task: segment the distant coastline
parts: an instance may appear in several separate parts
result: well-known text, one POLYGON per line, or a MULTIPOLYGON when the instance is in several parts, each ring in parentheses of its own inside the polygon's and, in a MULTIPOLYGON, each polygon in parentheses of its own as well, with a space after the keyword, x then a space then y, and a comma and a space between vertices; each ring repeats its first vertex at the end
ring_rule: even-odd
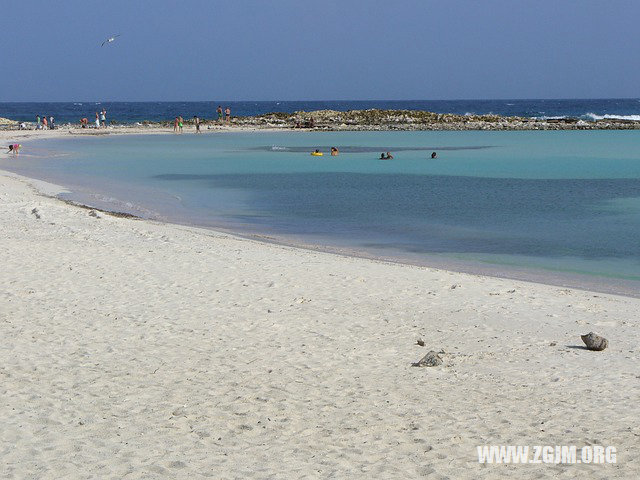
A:
POLYGON ((54 117, 57 126, 76 127, 84 117, 92 124, 96 112, 106 110, 106 121, 111 126, 173 127, 175 117, 182 116, 189 124, 196 115, 202 120, 205 128, 218 129, 218 105, 223 110, 230 109, 231 119, 229 127, 272 128, 282 129, 295 128, 297 124, 303 127, 313 118, 313 129, 320 130, 518 130, 636 129, 640 123, 640 99, 536 99, 530 100, 394 100, 266 101, 226 101, 218 100, 189 102, 0 102, 0 117, 34 126, 37 116, 54 117))
MULTIPOLYGON (((200 121, 204 129, 267 129, 290 130, 341 131, 422 131, 493 130, 499 131, 516 130, 640 130, 640 120, 617 118, 603 118, 590 121, 573 117, 557 118, 542 118, 514 116, 437 113, 417 110, 390 110, 368 109, 362 110, 339 111, 335 110, 299 111, 291 113, 275 112, 258 115, 232 117, 229 122, 206 119, 200 121)), ((69 123, 58 124, 59 129, 67 130, 71 133, 104 134, 120 131, 124 132, 142 128, 146 131, 172 128, 174 120, 154 121, 145 121, 141 122, 127 123, 111 122, 108 129, 80 128, 79 124, 69 123)), ((35 122, 21 122, 0 117, 0 130, 19 130, 22 126, 24 130, 35 130, 35 122)), ((193 127, 195 121, 189 118, 184 123, 193 127)))

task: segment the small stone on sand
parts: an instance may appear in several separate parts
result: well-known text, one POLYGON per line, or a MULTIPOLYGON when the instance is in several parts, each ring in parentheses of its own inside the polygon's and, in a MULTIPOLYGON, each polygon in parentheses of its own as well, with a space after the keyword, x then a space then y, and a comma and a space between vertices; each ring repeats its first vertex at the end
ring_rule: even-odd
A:
POLYGON ((421 359, 417 363, 413 363, 412 366, 419 367, 432 367, 441 365, 443 362, 441 357, 434 351, 430 351, 421 359))
POLYGON ((581 335, 581 338, 589 350, 598 351, 602 351, 608 347, 608 340, 598 335, 593 332, 591 332, 585 335, 581 335))

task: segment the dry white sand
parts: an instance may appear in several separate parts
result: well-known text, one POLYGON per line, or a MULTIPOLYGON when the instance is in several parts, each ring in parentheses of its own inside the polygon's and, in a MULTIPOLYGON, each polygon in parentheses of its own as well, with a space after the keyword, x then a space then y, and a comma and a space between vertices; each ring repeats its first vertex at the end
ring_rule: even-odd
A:
POLYGON ((529 283, 377 262, 267 244, 209 231, 98 214, 38 194, 28 182, 0 173, 0 477, 22 479, 98 478, 102 479, 195 478, 231 479, 302 478, 640 478, 637 448, 640 442, 639 300, 529 283), (478 465, 476 446, 485 444, 536 445, 612 445, 618 448, 616 465, 478 465), (610 347, 602 353, 583 350, 579 335, 593 330, 609 338, 610 347), (443 366, 418 368, 410 365, 430 350, 443 351, 443 366), (416 346, 417 338, 424 338, 427 347, 416 346))
MULTIPOLYGON (((67 137, 65 138, 92 136, 117 135, 124 135, 175 134, 172 127, 166 127, 155 124, 150 125, 134 124, 112 126, 104 129, 88 128, 84 129, 77 126, 62 125, 54 130, 34 130, 0 129, 0 152, 6 152, 9 144, 18 143, 26 140, 56 138, 67 137)), ((256 127, 221 123, 221 124, 201 125, 201 134, 221 132, 241 131, 245 132, 266 131, 282 131, 283 128, 256 127)), ((195 126, 186 124, 182 134, 187 135, 196 134, 195 126)), ((286 131, 298 131, 293 128, 286 131)))

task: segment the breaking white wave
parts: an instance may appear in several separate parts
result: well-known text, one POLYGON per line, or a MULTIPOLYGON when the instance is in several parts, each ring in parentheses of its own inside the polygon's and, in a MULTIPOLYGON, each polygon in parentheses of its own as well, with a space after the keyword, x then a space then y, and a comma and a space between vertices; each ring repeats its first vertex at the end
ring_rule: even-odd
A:
POLYGON ((640 115, 611 115, 613 114, 598 115, 594 113, 586 113, 583 117, 594 121, 599 120, 607 119, 620 120, 627 120, 640 121, 640 115))
POLYGON ((578 116, 568 115, 549 116, 545 115, 537 116, 532 117, 537 120, 561 120, 565 119, 576 118, 582 120, 592 121, 603 120, 621 120, 640 121, 640 115, 624 115, 608 114, 600 115, 590 112, 583 115, 578 116))
POLYGON ((564 116, 535 116, 537 117, 532 117, 539 120, 557 120, 569 118, 570 117, 564 116))
POLYGON ((285 151, 289 149, 287 147, 279 146, 272 146, 271 149, 273 151, 285 151))

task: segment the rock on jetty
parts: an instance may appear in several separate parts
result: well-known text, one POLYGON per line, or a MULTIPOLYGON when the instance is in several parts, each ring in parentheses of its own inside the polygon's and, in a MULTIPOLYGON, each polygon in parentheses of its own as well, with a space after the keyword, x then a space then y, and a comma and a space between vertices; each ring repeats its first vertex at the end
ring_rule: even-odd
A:
POLYGON ((14 126, 18 124, 18 122, 13 120, 1 117, 0 118, 0 126, 14 126))
POLYGON ((413 110, 387 110, 370 109, 348 111, 322 110, 307 112, 302 111, 291 113, 274 112, 256 116, 232 118, 232 124, 266 128, 307 128, 318 130, 340 131, 405 130, 584 130, 621 129, 640 129, 640 121, 609 119, 586 121, 574 118, 552 119, 542 119, 516 116, 510 117, 495 115, 467 115, 445 114, 413 110))

